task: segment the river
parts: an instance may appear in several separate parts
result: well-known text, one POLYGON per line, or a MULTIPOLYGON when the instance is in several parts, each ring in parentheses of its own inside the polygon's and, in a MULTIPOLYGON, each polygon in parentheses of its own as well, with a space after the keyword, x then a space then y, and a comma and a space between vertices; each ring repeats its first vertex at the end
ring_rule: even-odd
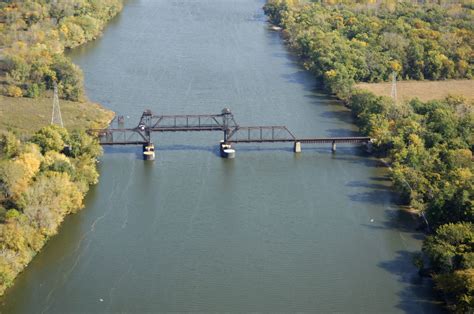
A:
MULTIPOLYGON (((67 218, 58 235, 52 238, 2 298, 0 313, 138 312, 175 311, 357 312, 361 313, 434 312, 438 310, 433 300, 430 284, 419 278, 411 260, 412 253, 420 249, 422 235, 414 231, 412 218, 400 210, 387 175, 388 171, 359 147, 340 144, 336 153, 331 153, 330 145, 303 146, 303 152, 297 156, 287 144, 238 145, 235 161, 218 158, 219 133, 167 133, 154 136, 157 158, 155 162, 144 162, 140 157, 140 149, 135 147, 107 148, 100 162, 101 182, 90 190, 84 210, 67 218)), ((299 137, 356 135, 356 129, 348 111, 320 90, 314 78, 302 69, 287 51, 279 34, 268 29, 260 0, 128 0, 122 13, 105 29, 103 37, 72 52, 71 57, 84 71, 88 97, 125 116, 128 124, 136 124, 143 110, 148 108, 158 114, 180 114, 219 113, 223 107, 230 107, 240 125, 285 125, 299 137)))

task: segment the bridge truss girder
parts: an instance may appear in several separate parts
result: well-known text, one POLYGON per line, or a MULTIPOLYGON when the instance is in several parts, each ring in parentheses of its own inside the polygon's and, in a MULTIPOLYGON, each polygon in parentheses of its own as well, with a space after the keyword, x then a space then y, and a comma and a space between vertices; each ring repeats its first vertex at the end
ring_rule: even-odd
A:
POLYGON ((99 140, 100 145, 143 145, 147 144, 151 142, 150 138, 150 134, 144 130, 140 130, 139 128, 135 128, 131 129, 123 128, 114 129, 110 128, 111 129, 95 130, 89 130, 89 134, 95 134, 99 140))
POLYGON ((284 126, 262 126, 240 127, 238 126, 229 131, 225 139, 225 142, 230 143, 249 143, 278 142, 295 142, 296 140, 295 136, 284 126))
POLYGON ((117 121, 119 126, 118 128, 111 128, 96 130, 89 130, 89 133, 97 136, 101 145, 143 145, 151 143, 151 132, 175 132, 198 131, 218 131, 223 132, 224 143, 262 143, 291 142, 303 144, 330 143, 366 143, 370 141, 370 137, 350 137, 308 138, 298 139, 284 126, 252 126, 242 127, 238 125, 229 109, 224 109, 221 114, 197 115, 154 115, 150 110, 146 110, 141 116, 139 124, 134 128, 123 128, 123 117, 118 117, 117 121))
POLYGON ((224 109, 221 114, 182 115, 154 115, 148 110, 142 114, 138 127, 150 129, 152 131, 172 131, 175 129, 182 131, 199 131, 201 130, 206 131, 210 130, 211 131, 217 130, 224 131, 230 128, 234 128, 238 126, 230 110, 224 109))

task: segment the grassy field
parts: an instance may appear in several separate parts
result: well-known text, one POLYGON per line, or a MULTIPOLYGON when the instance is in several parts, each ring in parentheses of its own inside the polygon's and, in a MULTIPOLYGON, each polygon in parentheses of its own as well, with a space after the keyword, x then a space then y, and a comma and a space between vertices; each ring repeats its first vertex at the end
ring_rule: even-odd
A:
MULTIPOLYGON (((403 81, 397 82, 397 91, 398 99, 403 101, 411 99, 416 97, 423 101, 438 99, 442 99, 450 95, 455 96, 462 96, 469 100, 474 100, 474 80, 447 80, 445 81, 403 81)), ((361 89, 365 89, 370 91, 377 95, 390 96, 392 85, 391 83, 360 83, 355 86, 361 89)))
MULTIPOLYGON (((35 99, 27 98, 15 98, 0 96, 0 130, 11 130, 21 136, 31 134, 51 122, 52 106, 53 102, 52 98, 39 98, 35 99)), ((115 114, 97 104, 86 102, 75 102, 60 100, 60 105, 64 126, 69 130, 83 128, 92 128, 105 127, 115 114)))

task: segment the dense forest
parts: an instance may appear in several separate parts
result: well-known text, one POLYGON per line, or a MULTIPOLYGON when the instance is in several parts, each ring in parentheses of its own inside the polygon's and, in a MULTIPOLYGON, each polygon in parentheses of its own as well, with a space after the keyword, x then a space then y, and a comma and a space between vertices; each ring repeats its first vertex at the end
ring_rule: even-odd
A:
POLYGON ((9 132, 0 132, 0 296, 8 286, 10 286, 18 273, 24 268, 50 237, 56 233, 65 216, 78 210, 82 207, 82 200, 90 185, 98 182, 98 175, 95 164, 97 158, 102 152, 101 148, 97 141, 82 131, 74 131, 69 134, 66 130, 54 125, 43 127, 26 142, 22 142, 9 132))
POLYGON ((474 144, 474 114, 472 101, 454 97, 424 103, 416 99, 405 104, 353 88, 354 82, 374 82, 388 80, 393 72, 401 79, 424 79, 473 78, 474 10, 473 5, 453 2, 449 4, 419 4, 407 1, 362 2, 350 1, 326 1, 300 4, 297 0, 270 0, 264 8, 272 23, 281 26, 289 47, 300 57, 304 67, 321 79, 325 87, 344 101, 351 111, 362 132, 374 139, 374 153, 390 162, 394 185, 404 202, 427 219, 431 233, 423 243, 424 257, 416 260, 422 274, 430 274, 447 301, 449 309, 458 312, 474 311, 474 202, 472 197, 474 186, 472 149, 474 144))
POLYGON ((4 95, 15 97, 38 97, 53 86, 53 82, 57 81, 61 97, 70 100, 80 100, 83 96, 83 76, 81 70, 70 61, 63 53, 65 49, 76 47, 99 36, 107 21, 116 15, 122 9, 122 0, 9 0, 0 2, 0 58, 2 62, 0 70, 0 92, 4 95))
POLYGON ((474 37, 474 17, 472 8, 460 5, 445 6, 435 5, 415 5, 408 2, 401 2, 392 7, 388 1, 376 6, 366 5, 323 5, 319 4, 299 5, 291 5, 294 1, 271 1, 264 7, 272 22, 284 26, 284 34, 288 39, 289 44, 301 58, 305 67, 323 79, 326 87, 341 98, 346 98, 354 82, 377 82, 387 80, 394 71, 398 73, 399 79, 424 79, 437 80, 455 78, 471 78, 474 73, 473 55, 474 37))

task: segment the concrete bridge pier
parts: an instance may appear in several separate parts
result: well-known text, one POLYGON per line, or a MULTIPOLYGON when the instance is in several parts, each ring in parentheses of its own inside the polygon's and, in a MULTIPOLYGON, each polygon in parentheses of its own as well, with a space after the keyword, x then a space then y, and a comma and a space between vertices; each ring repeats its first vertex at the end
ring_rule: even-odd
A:
POLYGON ((231 144, 221 141, 220 144, 220 156, 223 158, 231 159, 235 158, 235 149, 232 148, 231 144))
POLYGON ((336 143, 334 140, 332 143, 332 152, 336 152, 336 143))
POLYGON ((294 146, 293 149, 294 153, 301 153, 301 142, 294 142, 294 146))
POLYGON ((153 161, 155 158, 154 144, 150 142, 148 143, 143 145, 143 156, 144 160, 148 160, 153 161))
POLYGON ((373 142, 371 140, 367 141, 366 143, 364 143, 366 150, 368 153, 372 153, 373 149, 373 142))

